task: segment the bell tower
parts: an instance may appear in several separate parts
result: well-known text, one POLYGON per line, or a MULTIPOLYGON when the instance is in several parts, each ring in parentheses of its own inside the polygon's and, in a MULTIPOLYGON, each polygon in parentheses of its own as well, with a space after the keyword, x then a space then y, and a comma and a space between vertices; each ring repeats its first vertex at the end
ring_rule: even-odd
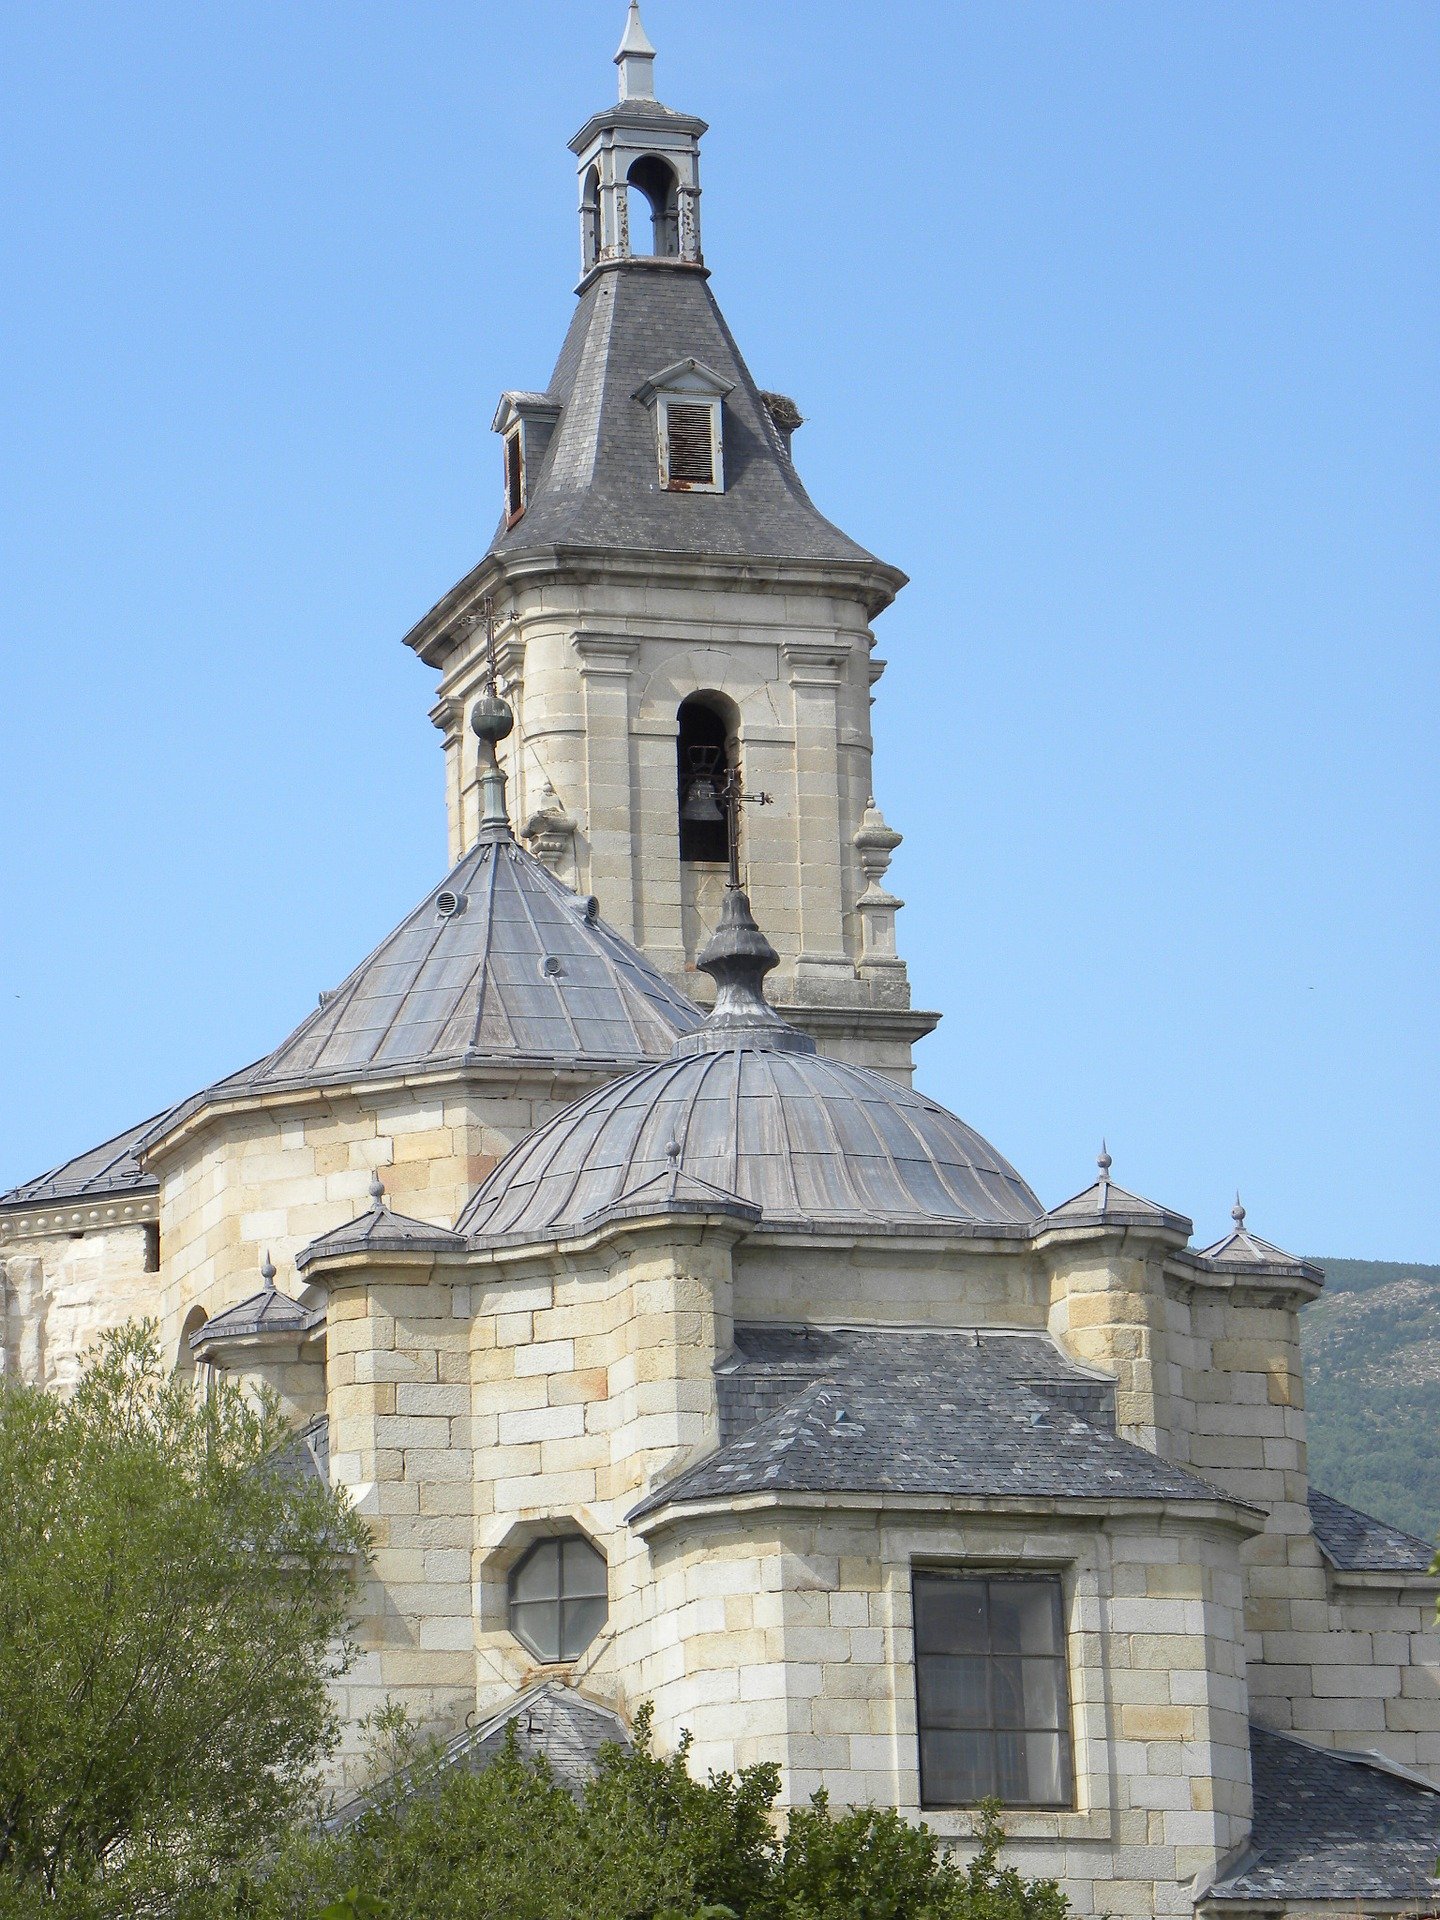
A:
POLYGON ((818 513, 799 478, 790 447, 803 418, 793 399, 755 383, 715 302, 701 248, 699 145, 707 125, 655 98, 655 53, 632 0, 618 54, 619 98, 576 133, 582 269, 570 328, 547 387, 503 393, 492 424, 500 439, 501 518, 483 559, 406 638, 442 676, 433 719, 444 737, 451 857, 473 845, 482 815, 481 768, 467 713, 486 685, 488 621, 500 687, 517 723, 501 750, 516 819, 531 849, 568 883, 599 898, 603 915, 698 999, 710 991, 695 962, 717 922, 732 855, 780 957, 774 999, 825 1051, 908 1079, 912 1046, 937 1020, 913 1009, 894 932, 899 902, 881 883, 898 837, 876 808, 872 769, 871 692, 882 671, 871 628, 906 580, 818 513))
POLYGON ((577 156, 580 185, 581 255, 582 275, 604 263, 639 256, 701 263, 699 208, 699 140, 707 129, 704 121, 661 108, 654 94, 655 53, 641 21, 638 0, 631 0, 625 32, 614 61, 620 72, 618 105, 593 116, 569 144, 577 156), (632 211, 648 216, 648 232, 632 228, 632 211))

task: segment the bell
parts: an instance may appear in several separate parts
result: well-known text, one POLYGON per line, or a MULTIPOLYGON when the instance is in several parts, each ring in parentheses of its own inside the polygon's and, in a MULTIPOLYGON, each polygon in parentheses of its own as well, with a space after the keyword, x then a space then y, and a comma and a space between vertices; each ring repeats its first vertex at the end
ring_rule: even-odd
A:
POLYGON ((713 781, 706 778, 698 778, 690 781, 683 804, 681 818, 688 823, 702 823, 711 824, 723 821, 724 815, 718 803, 713 781))

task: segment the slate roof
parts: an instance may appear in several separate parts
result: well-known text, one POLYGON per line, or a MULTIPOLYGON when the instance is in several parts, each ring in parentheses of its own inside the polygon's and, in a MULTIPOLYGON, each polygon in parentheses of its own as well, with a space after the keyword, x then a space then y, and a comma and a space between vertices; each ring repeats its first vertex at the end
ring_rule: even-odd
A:
POLYGON ((1324 1555, 1338 1571, 1427 1574, 1437 1554, 1433 1544, 1347 1505, 1312 1487, 1308 1495, 1313 1532, 1324 1555))
POLYGON ((203 1323, 189 1338, 190 1349, 197 1351, 219 1342, 260 1337, 303 1336, 321 1323, 326 1316, 322 1307, 306 1307, 270 1284, 256 1293, 203 1323))
POLYGON ((594 1222, 669 1171, 675 1143, 681 1172, 761 1210, 765 1225, 820 1229, 1027 1233, 1042 1209, 1026 1183, 992 1146, 936 1102, 875 1072, 811 1053, 783 1050, 756 1028, 732 1035, 708 1034, 714 1048, 630 1073, 568 1107, 509 1151, 456 1222, 461 1230, 485 1238, 524 1241, 555 1237, 594 1222))
POLYGON ((388 1251, 406 1253, 442 1252, 465 1247, 464 1237, 453 1230, 397 1213, 377 1197, 368 1212, 314 1239, 297 1253, 295 1265, 302 1272, 318 1260, 356 1253, 388 1251))
POLYGON ((1132 1193, 1104 1178, 1047 1213, 1036 1230, 1057 1226, 1141 1226, 1183 1235, 1187 1240, 1194 1227, 1188 1218, 1132 1193))
POLYGON ((508 835, 477 844, 348 978, 271 1054, 173 1110, 150 1133, 165 1132, 209 1100, 411 1071, 424 1066, 525 1062, 547 1065, 621 1068, 666 1052, 676 1037, 695 1028, 703 1014, 600 917, 592 898, 576 895, 508 835), (458 911, 441 912, 444 895, 455 896, 458 911))
POLYGON ((874 563, 874 557, 823 517, 812 505, 700 268, 638 259, 602 268, 583 290, 545 396, 563 409, 538 472, 530 477, 528 509, 512 527, 499 527, 489 552, 497 555, 550 546, 874 563), (634 396, 648 378, 691 357, 734 386, 723 407, 724 491, 717 495, 660 490, 654 414, 634 396))
POLYGON ((139 1194, 158 1191, 158 1180, 141 1169, 135 1151, 137 1144, 161 1116, 156 1116, 0 1195, 0 1208, 38 1207, 60 1201, 139 1194))
POLYGON ((1317 1285, 1323 1284, 1323 1269, 1260 1238, 1245 1226, 1246 1210, 1237 1199, 1231 1215, 1235 1223, 1233 1230, 1211 1246, 1199 1251, 1195 1257, 1208 1268, 1218 1272, 1241 1273, 1307 1280, 1317 1285))
MULTIPOLYGON (((632 1519, 678 1502, 765 1492, 938 1494, 959 1496, 1212 1501, 1225 1498, 1209 1483, 1077 1416, 1067 1401, 1074 1392, 1094 1393, 1094 1377, 1070 1366, 1048 1341, 941 1332, 782 1332, 737 1328, 736 1355, 717 1372, 725 1438, 716 1450, 655 1490, 633 1509, 632 1519), (775 1373, 788 1371, 787 1392, 777 1391, 775 1373), (812 1343, 817 1351, 807 1365, 803 1349, 812 1343)), ((1091 1403, 1102 1421, 1109 1412, 1102 1390, 1091 1403)))
POLYGON ((1251 1726, 1251 1754, 1256 1810, 1249 1849, 1225 1878, 1211 1887, 1205 1900, 1273 1902, 1344 1901, 1353 1913, 1356 1900, 1415 1902, 1423 1911, 1433 1907, 1438 1886, 1432 1875, 1440 1845, 1440 1792, 1398 1776, 1373 1756, 1323 1751, 1295 1738, 1251 1726))
POLYGON ((605 1744, 630 1745, 628 1731, 618 1714, 554 1678, 526 1687, 484 1721, 458 1735, 444 1750, 435 1769, 418 1777, 395 1776, 337 1809, 324 1824, 332 1830, 352 1824, 378 1799, 423 1789, 453 1770, 481 1772, 503 1753, 508 1726, 515 1725, 517 1752, 523 1760, 544 1759, 557 1782, 578 1797, 593 1772, 601 1749, 605 1744))

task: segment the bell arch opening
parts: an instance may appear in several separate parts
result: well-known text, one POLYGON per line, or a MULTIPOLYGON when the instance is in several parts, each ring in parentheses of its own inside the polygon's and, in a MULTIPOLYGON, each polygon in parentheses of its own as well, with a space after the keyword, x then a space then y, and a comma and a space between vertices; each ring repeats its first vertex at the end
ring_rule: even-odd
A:
POLYGON ((598 168, 591 165, 584 177, 580 204, 583 266, 587 270, 596 264, 602 251, 600 177, 598 168))
POLYGON ((635 247, 637 195, 648 207, 652 228, 651 255, 658 257, 677 257, 679 253, 679 201, 677 177, 671 165, 653 155, 645 155, 633 164, 627 175, 632 252, 640 250, 635 247))
POLYGON ((729 776, 737 764, 736 720, 732 704, 714 693, 688 696, 678 709, 677 760, 680 859, 691 864, 727 864, 730 857, 731 814, 721 797, 729 776))

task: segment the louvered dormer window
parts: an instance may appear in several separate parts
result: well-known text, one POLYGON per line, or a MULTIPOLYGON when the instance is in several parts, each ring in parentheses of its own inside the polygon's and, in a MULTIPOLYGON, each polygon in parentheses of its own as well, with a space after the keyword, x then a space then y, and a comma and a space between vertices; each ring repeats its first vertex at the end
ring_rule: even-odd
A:
POLYGON ((724 411, 726 398, 734 387, 694 359, 688 359, 647 380, 634 397, 653 411, 656 431, 659 487, 665 491, 715 493, 724 492, 724 411))
POLYGON ((510 392, 503 395, 491 428, 502 435, 505 526, 513 526, 524 513, 562 409, 543 394, 510 392))
POLYGON ((506 515, 507 525, 514 524, 525 510, 524 448, 521 428, 517 425, 506 434, 504 440, 504 470, 506 515))

